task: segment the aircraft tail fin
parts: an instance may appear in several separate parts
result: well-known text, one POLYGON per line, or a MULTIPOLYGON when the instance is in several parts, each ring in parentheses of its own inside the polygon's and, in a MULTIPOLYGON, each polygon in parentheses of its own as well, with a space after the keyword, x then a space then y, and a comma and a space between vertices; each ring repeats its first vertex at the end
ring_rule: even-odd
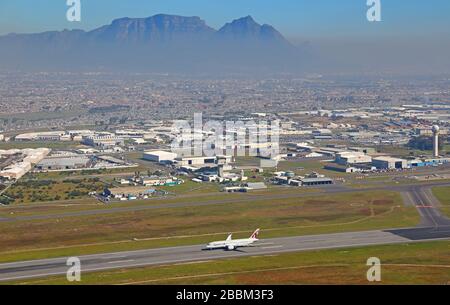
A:
POLYGON ((232 234, 230 233, 227 238, 226 241, 228 241, 232 240, 232 234))
POLYGON ((259 227, 258 229, 254 231, 252 235, 249 237, 252 239, 257 239, 260 231, 259 227))

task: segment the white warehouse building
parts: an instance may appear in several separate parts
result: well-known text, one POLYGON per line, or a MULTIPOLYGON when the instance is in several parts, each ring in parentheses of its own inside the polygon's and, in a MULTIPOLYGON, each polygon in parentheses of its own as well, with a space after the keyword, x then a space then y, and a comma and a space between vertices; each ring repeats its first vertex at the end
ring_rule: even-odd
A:
POLYGON ((372 159, 372 165, 376 167, 378 169, 403 169, 408 168, 408 161, 403 159, 396 158, 384 156, 380 157, 377 157, 372 159))
POLYGON ((144 153, 143 158, 144 160, 161 163, 173 162, 177 157, 177 154, 175 153, 164 151, 149 151, 144 153))
POLYGON ((336 163, 343 165, 359 164, 364 163, 371 163, 372 161, 372 157, 362 152, 359 152, 354 151, 350 152, 341 152, 336 154, 336 160, 335 158, 336 163))

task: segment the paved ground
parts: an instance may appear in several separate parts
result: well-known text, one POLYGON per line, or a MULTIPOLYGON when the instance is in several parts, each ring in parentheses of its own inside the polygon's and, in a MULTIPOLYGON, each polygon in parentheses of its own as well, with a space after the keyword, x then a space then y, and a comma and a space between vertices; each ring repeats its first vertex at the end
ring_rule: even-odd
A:
MULTIPOLYGON (((247 256, 260 255, 311 250, 339 248, 374 245, 403 243, 442 239, 450 239, 450 226, 439 228, 414 228, 395 230, 358 232, 341 233, 268 239, 259 241, 254 247, 243 248, 239 251, 209 250, 203 250, 203 245, 185 246, 114 253, 80 256, 82 272, 88 272, 121 268, 130 268, 142 266, 179 263, 197 261, 204 261, 227 258, 233 258, 247 256)), ((67 257, 42 260, 0 264, 0 281, 15 280, 66 274, 68 268, 66 264, 67 257)))
POLYGON ((439 210, 439 202, 434 196, 432 192, 430 187, 426 186, 409 186, 403 193, 403 197, 408 205, 415 205, 421 217, 421 222, 418 227, 433 227, 450 226, 450 219, 441 214, 439 210))

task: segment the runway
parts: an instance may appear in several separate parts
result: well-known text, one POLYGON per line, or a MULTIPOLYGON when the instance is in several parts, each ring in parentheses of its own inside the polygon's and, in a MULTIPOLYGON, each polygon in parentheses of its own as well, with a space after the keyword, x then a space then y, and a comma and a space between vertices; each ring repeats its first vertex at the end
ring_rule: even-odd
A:
MULTIPOLYGON (((414 228, 391 230, 339 233, 268 239, 261 240, 252 247, 243 248, 238 251, 212 250, 203 250, 204 245, 185 246, 144 250, 80 256, 82 273, 122 268, 131 268, 143 266, 171 264, 178 264, 192 262, 260 255, 272 255, 281 253, 325 249, 344 248, 362 246, 405 243, 445 239, 450 239, 450 225, 440 227, 414 228)), ((51 259, 0 264, 0 281, 24 280, 31 278, 46 277, 54 275, 64 275, 69 269, 66 265, 67 257, 51 259)))
POLYGON ((440 213, 438 205, 439 205, 439 201, 435 198, 430 188, 422 186, 410 186, 404 193, 404 197, 407 202, 405 203, 415 206, 417 209, 421 218, 421 223, 420 221, 419 227, 433 227, 450 226, 450 219, 440 213))

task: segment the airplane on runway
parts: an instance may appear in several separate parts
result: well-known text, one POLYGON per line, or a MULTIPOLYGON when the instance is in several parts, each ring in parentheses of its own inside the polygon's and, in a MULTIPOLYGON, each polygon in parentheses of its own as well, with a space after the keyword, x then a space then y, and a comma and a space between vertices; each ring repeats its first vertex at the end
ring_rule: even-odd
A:
POLYGON ((241 247, 247 247, 260 239, 257 238, 259 233, 260 229, 258 229, 254 231, 254 232, 249 238, 243 239, 239 239, 233 240, 232 238, 232 234, 229 235, 226 240, 222 241, 218 241, 212 242, 206 245, 206 249, 210 250, 219 249, 223 249, 231 251, 241 247))

